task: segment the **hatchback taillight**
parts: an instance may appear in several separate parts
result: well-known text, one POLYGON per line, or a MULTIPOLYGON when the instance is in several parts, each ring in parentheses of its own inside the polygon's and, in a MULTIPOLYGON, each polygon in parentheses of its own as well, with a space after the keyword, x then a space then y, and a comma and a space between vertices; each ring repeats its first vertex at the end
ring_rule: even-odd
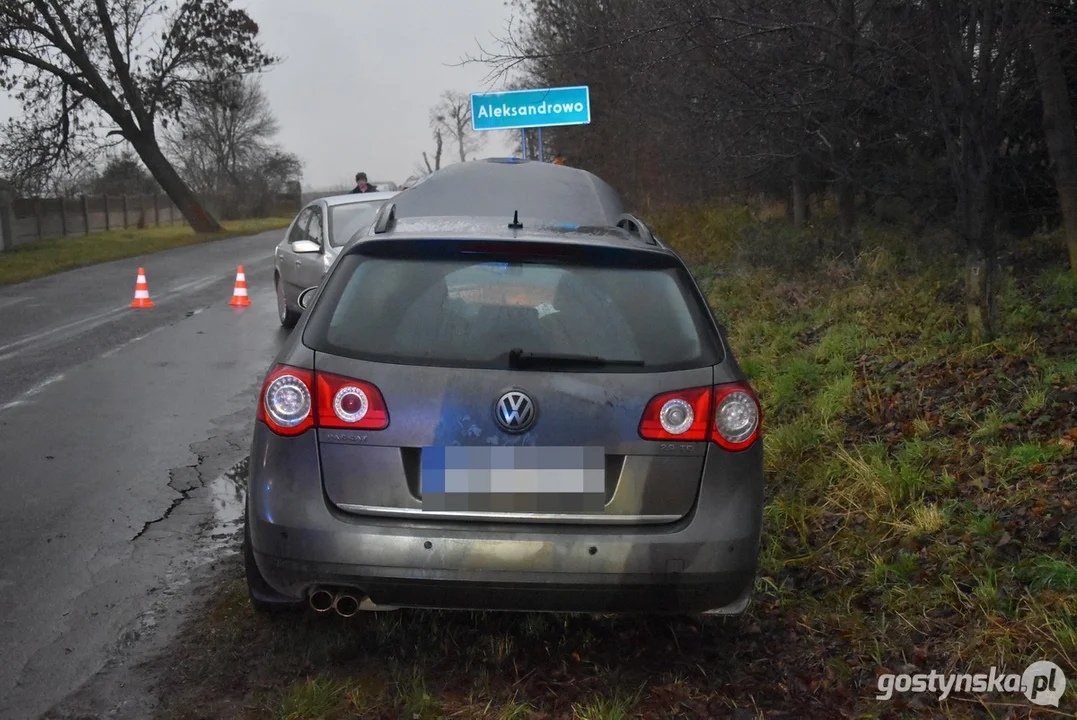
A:
POLYGON ((383 397, 377 387, 367 382, 325 373, 315 372, 316 380, 317 413, 316 426, 320 427, 377 430, 384 429, 388 424, 388 414, 383 397))
POLYGON ((667 393, 655 397, 648 403, 641 420, 639 431, 642 437, 649 440, 668 440, 701 441, 707 439, 712 390, 709 386, 667 393))
POLYGON ((712 440, 727 450, 741 450, 751 445, 759 437, 761 425, 761 408, 755 394, 747 384, 732 383, 714 387, 712 440))
POLYGON ((364 381, 282 365, 277 365, 269 374, 264 382, 256 416, 278 435, 297 436, 313 427, 379 430, 388 426, 388 412, 383 398, 376 386, 364 381))
POLYGON ((759 437, 761 424, 761 410, 755 394, 747 383, 730 383, 711 387, 693 388, 661 394, 653 398, 646 407, 639 428, 640 437, 648 440, 713 441, 725 449, 735 451, 747 448, 759 437))

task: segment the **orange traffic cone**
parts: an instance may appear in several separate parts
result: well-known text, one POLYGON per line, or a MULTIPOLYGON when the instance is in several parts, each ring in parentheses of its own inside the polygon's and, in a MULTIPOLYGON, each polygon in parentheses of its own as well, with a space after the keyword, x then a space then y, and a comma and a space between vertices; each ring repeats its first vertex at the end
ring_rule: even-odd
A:
POLYGON ((145 274, 144 268, 140 267, 138 271, 134 298, 130 306, 132 308, 152 308, 154 305, 149 296, 148 285, 145 274))
POLYGON ((233 296, 229 304, 236 307, 242 307, 249 306, 250 304, 244 270, 241 264, 237 270, 233 296))

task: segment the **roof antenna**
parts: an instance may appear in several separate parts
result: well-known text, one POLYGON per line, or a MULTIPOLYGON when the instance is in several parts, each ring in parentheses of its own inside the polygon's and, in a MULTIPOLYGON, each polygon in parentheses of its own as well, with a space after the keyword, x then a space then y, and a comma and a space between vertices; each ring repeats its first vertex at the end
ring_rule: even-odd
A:
POLYGON ((514 213, 514 217, 512 222, 508 226, 510 229, 517 230, 523 229, 523 224, 519 222, 518 209, 514 213))

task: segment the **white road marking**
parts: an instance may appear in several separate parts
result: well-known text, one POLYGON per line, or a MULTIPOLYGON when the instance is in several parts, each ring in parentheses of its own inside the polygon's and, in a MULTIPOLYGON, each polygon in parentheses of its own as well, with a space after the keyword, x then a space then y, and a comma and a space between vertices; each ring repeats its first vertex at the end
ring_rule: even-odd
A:
POLYGON ((226 278, 222 276, 207 276, 203 278, 178 285, 165 292, 164 297, 169 297, 178 294, 183 294, 185 291, 201 289, 215 282, 222 281, 226 278))
POLYGON ((30 388, 14 400, 5 404, 0 407, 0 412, 24 404, 34 395, 38 393, 48 386, 64 378, 65 374, 61 373, 50 377, 30 388))
POLYGON ((0 361, 14 354, 8 351, 42 340, 67 330, 76 330, 83 326, 95 327, 108 319, 129 309, 127 306, 123 306, 63 324, 51 329, 36 333, 4 345, 0 347, 0 357, 0 361))
POLYGON ((168 326, 161 326, 145 334, 138 336, 107 351, 100 356, 102 358, 110 357, 127 347, 152 335, 168 326))
MULTIPOLYGON (((27 345, 32 346, 46 340, 43 347, 89 331, 109 322, 115 317, 131 309, 127 305, 63 324, 45 331, 39 332, 0 346, 0 363, 25 351, 27 345)), ((209 276, 178 285, 155 298, 151 291, 151 298, 158 302, 165 302, 203 289, 217 282, 223 282, 227 278, 220 276, 209 276)))
POLYGON ((13 298, 4 299, 0 300, 0 308, 8 307, 28 301, 32 298, 28 297, 17 297, 13 298))

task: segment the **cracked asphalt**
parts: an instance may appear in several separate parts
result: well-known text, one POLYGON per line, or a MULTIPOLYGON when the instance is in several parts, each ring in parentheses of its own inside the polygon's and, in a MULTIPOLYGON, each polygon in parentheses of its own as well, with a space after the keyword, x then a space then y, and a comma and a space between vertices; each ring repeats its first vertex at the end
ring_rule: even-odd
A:
POLYGON ((140 654, 164 642, 196 591, 200 568, 220 557, 221 537, 234 534, 242 507, 242 488, 259 384, 286 335, 277 322, 272 283, 272 250, 282 230, 108 263, 0 289, 0 591, 0 717, 144 716, 153 699, 140 695, 124 672, 140 654), (227 306, 238 264, 245 266, 252 306, 240 309, 227 306), (154 309, 129 310, 138 266, 145 268, 154 309))

